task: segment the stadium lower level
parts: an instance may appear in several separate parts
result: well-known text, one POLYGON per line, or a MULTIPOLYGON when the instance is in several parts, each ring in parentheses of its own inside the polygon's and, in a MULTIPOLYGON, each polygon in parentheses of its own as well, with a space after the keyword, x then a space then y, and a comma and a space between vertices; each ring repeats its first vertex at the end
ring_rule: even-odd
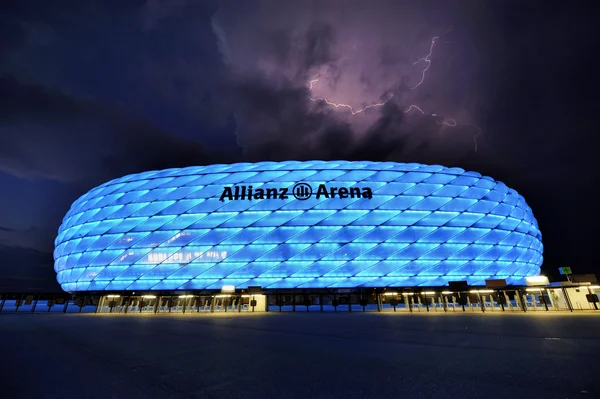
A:
POLYGON ((324 290, 251 290, 179 292, 167 291, 145 292, 92 292, 73 294, 18 294, 10 293, 0 294, 0 312, 30 312, 118 314, 188 314, 262 312, 432 312, 572 311, 600 310, 600 286, 592 284, 562 283, 552 283, 548 286, 534 287, 513 287, 491 288, 473 287, 463 291, 449 291, 448 287, 416 289, 346 289, 324 290))

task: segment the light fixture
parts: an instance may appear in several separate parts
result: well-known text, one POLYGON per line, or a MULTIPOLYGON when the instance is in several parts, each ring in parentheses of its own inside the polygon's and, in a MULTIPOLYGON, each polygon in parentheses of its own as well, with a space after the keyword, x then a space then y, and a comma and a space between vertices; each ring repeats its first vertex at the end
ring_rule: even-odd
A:
POLYGON ((235 292, 235 286, 231 285, 225 285, 221 287, 221 292, 225 293, 226 292, 235 292))
POLYGON ((545 285, 549 284, 549 282, 548 277, 540 275, 541 276, 534 276, 526 277, 525 279, 526 283, 528 286, 539 285, 545 285))

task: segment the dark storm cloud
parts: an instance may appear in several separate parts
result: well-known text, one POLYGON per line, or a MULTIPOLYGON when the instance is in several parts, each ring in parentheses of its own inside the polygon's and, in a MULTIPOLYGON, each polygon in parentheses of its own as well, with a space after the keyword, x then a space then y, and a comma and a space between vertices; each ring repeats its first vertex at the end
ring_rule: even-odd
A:
POLYGON ((77 99, 65 93, 38 85, 22 83, 9 76, 2 76, 0 80, 0 92, 4 93, 0 100, 0 169, 27 178, 43 177, 67 182, 102 179, 136 171, 199 164, 207 161, 207 154, 199 143, 177 137, 154 126, 145 119, 139 119, 117 108, 77 99))
POLYGON ((426 64, 414 68, 413 61, 427 55, 433 35, 444 35, 439 18, 444 8, 432 13, 432 23, 426 24, 428 16, 417 12, 414 6, 384 1, 368 5, 364 2, 305 2, 301 6, 268 1, 249 2, 241 8, 230 2, 222 2, 221 7, 213 19, 213 26, 228 73, 227 88, 220 94, 231 99, 229 103, 238 123, 237 138, 248 159, 326 159, 334 156, 347 159, 420 160, 446 159, 449 153, 454 162, 472 154, 474 150, 473 137, 480 131, 473 124, 468 109, 461 108, 462 96, 438 98, 431 85, 436 85, 451 93, 453 86, 435 79, 443 59, 438 57, 421 89, 412 91, 408 86, 419 81, 426 64), (328 98, 335 102, 351 103, 353 108, 358 109, 373 103, 389 100, 385 107, 376 107, 353 117, 345 107, 336 108, 319 101, 311 101, 308 96, 328 98), (450 127, 442 123, 455 113, 460 122, 459 127, 450 127), (412 104, 418 105, 426 112, 403 112, 412 104), (318 93, 310 90, 310 81, 319 78, 318 93))
POLYGON ((52 240, 55 232, 46 228, 42 229, 37 227, 31 227, 23 229, 11 228, 13 227, 0 226, 0 246, 29 248, 41 248, 45 250, 50 247, 43 241, 52 240))
POLYGON ((5 269, 0 269, 0 291, 5 292, 20 292, 24 291, 35 292, 57 292, 60 290, 56 281, 55 273, 52 267, 53 261, 51 253, 45 253, 30 249, 13 247, 0 245, 0 258, 5 262, 10 261, 10 267, 5 269))
POLYGON ((26 42, 26 34, 25 30, 20 22, 2 15, 0 18, 0 61, 7 55, 21 47, 26 42))
POLYGON ((429 162, 436 163, 448 160, 456 161, 457 157, 473 147, 473 136, 478 132, 471 126, 453 128, 451 132, 440 128, 440 119, 430 116, 408 115, 395 102, 389 102, 377 111, 378 115, 374 122, 360 135, 351 124, 335 115, 335 110, 323 103, 314 103, 307 100, 308 91, 302 87, 294 87, 289 81, 277 82, 264 78, 257 77, 232 83, 230 87, 231 98, 235 98, 238 142, 245 150, 245 156, 248 161, 297 159, 400 160, 411 162, 429 162))
MULTIPOLYGON (((316 66, 326 64, 335 60, 335 56, 333 55, 332 48, 335 43, 335 32, 332 26, 325 24, 317 24, 311 26, 306 33, 303 43, 304 47, 302 53, 303 57, 302 61, 303 67, 307 69, 316 66)), ((286 37, 287 35, 282 36, 286 37)))
POLYGON ((277 82, 261 77, 233 82, 229 88, 236 112, 238 144, 244 148, 246 159, 252 161, 267 159, 272 160, 298 159, 399 160, 410 162, 441 162, 449 158, 455 162, 459 155, 471 150, 474 144, 473 137, 479 132, 472 125, 446 129, 440 126, 441 119, 432 116, 408 115, 392 100, 377 110, 377 118, 362 132, 358 132, 352 124, 336 115, 336 111, 326 104, 309 102, 306 88, 293 86, 289 81, 277 82))
POLYGON ((51 245, 55 232, 33 227, 22 229, 0 227, 0 291, 42 291, 55 292, 59 290, 53 269, 53 256, 51 250, 51 245))
MULTIPOLYGON (((214 115, 205 104, 218 60, 205 57, 216 45, 209 24, 204 23, 204 31, 195 28, 208 20, 215 7, 209 1, 193 4, 187 1, 100 1, 78 2, 66 8, 50 3, 7 0, 0 16, 0 104, 0 170, 26 178, 43 177, 66 182, 79 181, 85 187, 111 177, 148 169, 203 164, 222 156, 220 152, 204 150, 201 141, 226 142, 222 134, 207 132, 202 122, 203 114, 214 115)), ((228 122, 227 115, 220 115, 220 121, 228 122)))

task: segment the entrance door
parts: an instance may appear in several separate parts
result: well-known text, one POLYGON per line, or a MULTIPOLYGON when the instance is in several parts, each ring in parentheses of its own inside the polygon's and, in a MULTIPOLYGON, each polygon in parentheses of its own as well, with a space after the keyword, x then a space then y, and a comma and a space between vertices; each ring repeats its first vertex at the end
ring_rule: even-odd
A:
POLYGON ((136 305, 138 306, 137 311, 140 313, 154 313, 155 309, 157 305, 158 299, 156 296, 152 295, 141 296, 139 303, 136 305))
POLYGON ((220 294, 218 295, 214 295, 212 298, 210 311, 214 313, 225 312, 234 312, 239 311, 240 301, 240 295, 230 294, 220 294))

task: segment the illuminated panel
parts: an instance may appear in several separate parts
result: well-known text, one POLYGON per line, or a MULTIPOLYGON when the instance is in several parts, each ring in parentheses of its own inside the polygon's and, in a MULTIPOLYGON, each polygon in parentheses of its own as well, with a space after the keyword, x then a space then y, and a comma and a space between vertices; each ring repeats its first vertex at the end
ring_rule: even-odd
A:
POLYGON ((291 161, 217 165, 147 172, 116 179, 93 189, 75 201, 59 229, 54 255, 58 282, 68 292, 92 290, 141 290, 220 289, 224 286, 278 288, 339 288, 403 286, 441 286, 450 281, 465 280, 474 285, 483 285, 486 279, 505 279, 510 283, 521 282, 524 277, 539 275, 543 250, 540 231, 530 208, 519 194, 502 183, 476 173, 456 168, 387 162, 291 161), (313 189, 312 196, 301 200, 291 194, 296 183, 305 183, 313 189), (327 190, 336 189, 337 196, 317 196, 322 184, 327 190), (279 197, 287 188, 287 198, 279 197), (248 200, 250 185, 253 193, 248 200))

